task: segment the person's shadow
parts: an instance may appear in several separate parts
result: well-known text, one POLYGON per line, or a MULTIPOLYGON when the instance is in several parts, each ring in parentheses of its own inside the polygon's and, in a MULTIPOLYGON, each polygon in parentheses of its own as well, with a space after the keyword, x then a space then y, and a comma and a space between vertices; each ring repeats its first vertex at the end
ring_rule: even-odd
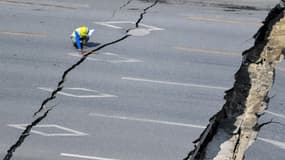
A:
POLYGON ((89 48, 96 47, 100 45, 101 43, 92 42, 88 42, 86 46, 89 48))

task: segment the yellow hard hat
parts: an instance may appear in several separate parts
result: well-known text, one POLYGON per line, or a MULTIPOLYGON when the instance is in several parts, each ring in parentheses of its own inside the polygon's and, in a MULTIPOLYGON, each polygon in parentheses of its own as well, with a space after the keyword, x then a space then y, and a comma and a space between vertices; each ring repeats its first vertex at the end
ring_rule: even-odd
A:
POLYGON ((80 28, 80 35, 87 35, 89 30, 88 27, 84 26, 83 26, 81 27, 80 28))

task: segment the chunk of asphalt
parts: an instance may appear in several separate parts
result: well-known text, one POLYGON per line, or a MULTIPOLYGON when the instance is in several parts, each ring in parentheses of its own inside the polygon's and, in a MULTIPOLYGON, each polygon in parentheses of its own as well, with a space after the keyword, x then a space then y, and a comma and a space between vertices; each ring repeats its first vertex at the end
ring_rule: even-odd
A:
POLYGON ((254 46, 243 52, 243 60, 239 69, 235 75, 235 81, 233 87, 225 92, 224 98, 226 101, 221 110, 217 113, 209 120, 209 124, 199 137, 194 143, 195 145, 195 149, 189 153, 185 160, 244 160, 245 152, 256 139, 259 131, 262 125, 258 125, 258 119, 267 108, 269 100, 268 94, 273 85, 275 77, 275 71, 276 65, 284 59, 285 33, 285 14, 283 1, 271 10, 263 23, 263 25, 254 36, 255 40, 254 46))

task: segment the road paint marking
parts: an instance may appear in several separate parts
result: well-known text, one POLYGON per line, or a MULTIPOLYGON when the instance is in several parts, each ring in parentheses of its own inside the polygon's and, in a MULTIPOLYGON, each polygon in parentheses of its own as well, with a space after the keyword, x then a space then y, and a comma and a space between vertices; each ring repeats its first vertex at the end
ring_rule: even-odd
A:
POLYGON ((0 34, 3 35, 8 35, 21 36, 36 37, 47 37, 47 34, 45 33, 39 33, 25 32, 16 32, 4 31, 0 31, 0 34))
MULTIPOLYGON (((117 97, 117 96, 109 94, 99 93, 98 91, 84 88, 64 88, 64 90, 79 91, 83 91, 92 93, 96 93, 94 94, 78 95, 70 93, 65 92, 61 91, 57 93, 60 95, 62 95, 70 97, 81 98, 110 98, 117 97)), ((53 92, 54 89, 50 88, 40 87, 37 88, 44 91, 53 92)))
MULTIPOLYGON (((111 26, 112 22, 93 22, 96 24, 108 27, 116 29, 123 29, 123 28, 118 26, 112 25, 111 26)), ((123 20, 122 22, 124 22, 123 20)), ((113 21, 113 23, 114 23, 114 22, 113 21)))
POLYGON ((226 55, 235 56, 241 56, 241 53, 236 52, 224 51, 213 50, 207 49, 196 48, 188 47, 182 47, 178 46, 176 47, 175 48, 175 49, 184 51, 195 52, 210 54, 226 55))
POLYGON ((285 119, 285 115, 280 114, 269 111, 264 111, 267 113, 275 116, 278 117, 285 119))
MULTIPOLYGON (((96 113, 90 113, 89 116, 99 117, 113 119, 125 120, 132 121, 142 122, 158 124, 171 125, 185 127, 196 128, 200 129, 204 129, 207 127, 200 125, 189 124, 173 122, 165 121, 156 120, 148 119, 139 118, 131 117, 120 116, 108 115, 96 113)), ((259 137, 257 139, 265 142, 276 146, 282 149, 285 149, 285 143, 283 142, 273 140, 259 137)))
POLYGON ((134 28, 136 29, 132 29, 128 31, 128 34, 134 36, 144 36, 150 34, 150 31, 146 29, 140 28, 134 28))
MULTIPOLYGON (((50 137, 61 136, 86 136, 89 134, 81 132, 71 129, 61 126, 54 124, 46 124, 44 125, 38 125, 34 127, 36 129, 32 129, 31 132, 32 133, 38 134, 44 136, 50 137), (39 131, 40 128, 56 128, 61 130, 65 132, 66 133, 46 133, 42 131, 39 131)), ((8 124, 9 127, 13 127, 18 129, 25 130, 25 129, 28 124, 8 124)))
MULTIPOLYGON (((96 24, 102 25, 108 27, 116 29, 123 29, 123 27, 117 26, 112 24, 136 24, 136 22, 132 21, 108 21, 106 22, 93 22, 96 24)), ((139 26, 143 27, 150 31, 160 31, 165 30, 165 29, 149 25, 148 25, 141 23, 140 22, 139 26)))
POLYGON ((9 5, 18 6, 29 7, 33 6, 48 7, 53 7, 57 8, 70 9, 85 8, 89 8, 89 5, 87 4, 75 4, 61 3, 57 2, 57 4, 45 3, 26 2, 22 2, 13 0, 0 0, 0 6, 1 4, 4 5, 9 5))
MULTIPOLYGON (((114 53, 106 52, 102 52, 104 53, 100 53, 100 54, 108 56, 111 56, 112 58, 112 59, 109 60, 101 59, 99 58, 87 57, 87 60, 94 61, 106 62, 111 63, 115 63, 113 64, 120 63, 133 63, 144 62, 142 61, 137 59, 124 57, 114 53), (114 58, 113 57, 116 58, 118 59, 113 59, 114 58)), ((77 57, 81 57, 84 56, 77 53, 68 53, 69 56, 77 57)))
POLYGON ((249 25, 260 26, 263 24, 259 22, 244 21, 234 20, 230 20, 218 18, 201 17, 188 17, 188 19, 195 21, 213 22, 220 23, 238 24, 249 25))
POLYGON ((8 0, 0 0, 0 5, 6 5, 21 6, 28 7, 32 6, 36 6, 36 4, 31 2, 23 2, 8 0))
POLYGON ((262 141, 273 145, 284 150, 285 150, 285 143, 283 142, 277 141, 270 139, 259 137, 257 139, 262 141))
POLYGON ((131 117, 121 116, 109 115, 97 113, 90 113, 89 116, 105 118, 114 119, 124 120, 131 121, 143 122, 148 123, 159 124, 175 126, 187 127, 194 128, 204 129, 205 127, 205 126, 190 124, 174 122, 166 121, 157 120, 141 118, 131 117))
POLYGON ((121 79, 125 80, 136 81, 152 83, 156 83, 168 85, 175 85, 179 86, 192 87, 202 88, 213 89, 226 90, 229 88, 223 87, 214 86, 204 85, 189 83, 184 83, 174 82, 166 81, 154 80, 141 78, 129 77, 122 77, 121 79))
POLYGON ((120 160, 118 159, 113 159, 101 157, 91 156, 82 155, 76 154, 62 153, 60 155, 65 157, 78 158, 84 159, 99 160, 120 160))
MULTIPOLYGON (((183 47, 178 46, 174 47, 175 49, 183 51, 195 52, 209 54, 223 55, 234 56, 242 56, 242 53, 227 51, 212 50, 210 49, 195 48, 189 47, 183 47)), ((283 67, 277 67, 275 68, 281 71, 285 72, 285 68, 283 67)))

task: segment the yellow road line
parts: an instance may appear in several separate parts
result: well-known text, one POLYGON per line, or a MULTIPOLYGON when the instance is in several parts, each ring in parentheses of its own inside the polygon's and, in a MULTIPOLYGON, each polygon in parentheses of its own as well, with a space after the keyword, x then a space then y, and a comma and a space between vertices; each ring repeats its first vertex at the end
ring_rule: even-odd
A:
POLYGON ((43 33, 37 33, 23 32, 14 32, 4 31, 0 31, 0 35, 8 35, 21 36, 36 37, 47 37, 47 34, 43 33))
POLYGON ((21 6, 36 6, 51 7, 63 8, 68 9, 76 9, 75 7, 69 6, 60 5, 50 4, 41 3, 27 2, 23 2, 11 0, 0 0, 0 4, 10 5, 21 6))
MULTIPOLYGON (((178 47, 174 47, 175 49, 183 51, 194 52, 209 54, 223 55, 234 56, 242 56, 241 53, 235 52, 220 51, 216 50, 204 49, 198 48, 186 47, 182 47, 176 46, 178 47)), ((276 67, 276 69, 281 71, 284 72, 285 72, 285 67, 276 67)))
POLYGON ((216 50, 204 49, 198 48, 186 47, 182 47, 179 46, 175 47, 175 49, 184 51, 195 52, 203 53, 212 54, 222 55, 237 56, 241 56, 241 53, 236 52, 220 51, 216 50))
POLYGON ((16 3, 18 4, 14 3, 5 1, 0 1, 0 6, 2 4, 6 5, 10 5, 21 6, 31 6, 31 5, 23 3, 16 3))
POLYGON ((253 25, 257 26, 261 26, 262 24, 263 23, 255 22, 246 21, 232 20, 223 19, 215 18, 199 17, 188 17, 188 19, 195 21, 201 21, 210 22, 223 23, 238 24, 253 25))

